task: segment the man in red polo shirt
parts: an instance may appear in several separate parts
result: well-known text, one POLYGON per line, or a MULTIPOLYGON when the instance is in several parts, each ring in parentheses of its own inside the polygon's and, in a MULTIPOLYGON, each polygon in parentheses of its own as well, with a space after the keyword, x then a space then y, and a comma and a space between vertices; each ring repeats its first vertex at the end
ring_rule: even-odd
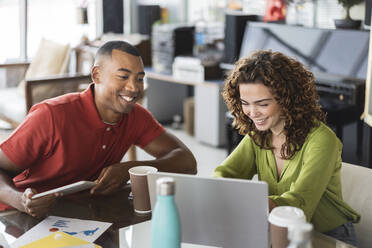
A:
POLYGON ((98 181, 97 185, 91 189, 91 194, 110 194, 122 186, 129 179, 128 168, 139 165, 148 165, 157 167, 161 171, 196 173, 196 161, 192 154, 183 143, 166 131, 145 108, 136 103, 143 95, 143 79, 145 74, 141 57, 136 48, 123 41, 113 41, 105 44, 98 50, 91 73, 93 83, 83 93, 73 93, 47 100, 34 106, 24 121, 0 146, 0 210, 4 210, 12 207, 36 217, 44 216, 60 196, 58 193, 35 199, 31 199, 33 194, 82 180, 98 181), (134 143, 156 158, 150 161, 138 161, 120 162, 127 150, 134 143))

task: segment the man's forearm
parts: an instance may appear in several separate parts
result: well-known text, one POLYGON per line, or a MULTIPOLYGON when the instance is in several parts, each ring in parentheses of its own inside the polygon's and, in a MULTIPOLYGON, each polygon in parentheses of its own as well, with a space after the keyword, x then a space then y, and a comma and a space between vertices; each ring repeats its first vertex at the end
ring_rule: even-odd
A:
POLYGON ((192 174, 196 174, 197 172, 196 161, 194 157, 191 153, 180 148, 178 148, 164 156, 160 158, 155 160, 157 168, 161 171, 168 172, 183 173, 192 174))
POLYGON ((0 201, 6 204, 16 208, 19 209, 20 207, 20 200, 22 193, 17 190, 10 176, 2 170, 0 170, 0 201))
POLYGON ((177 148, 163 156, 158 158, 154 160, 144 161, 133 161, 132 166, 143 165, 152 166, 156 167, 159 171, 168 172, 181 173, 192 174, 196 174, 197 172, 196 162, 194 156, 189 152, 181 148, 177 148))

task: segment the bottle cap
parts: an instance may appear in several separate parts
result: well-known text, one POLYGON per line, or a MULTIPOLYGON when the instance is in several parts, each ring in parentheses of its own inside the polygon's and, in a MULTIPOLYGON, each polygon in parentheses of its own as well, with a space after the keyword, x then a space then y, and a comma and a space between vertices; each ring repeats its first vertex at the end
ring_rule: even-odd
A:
POLYGON ((157 194, 160 195, 174 195, 175 193, 175 182, 173 178, 169 177, 162 177, 158 179, 157 178, 156 184, 157 182, 157 194))
POLYGON ((288 227, 288 239, 292 241, 302 241, 311 240, 311 237, 313 226, 311 223, 298 223, 288 227))

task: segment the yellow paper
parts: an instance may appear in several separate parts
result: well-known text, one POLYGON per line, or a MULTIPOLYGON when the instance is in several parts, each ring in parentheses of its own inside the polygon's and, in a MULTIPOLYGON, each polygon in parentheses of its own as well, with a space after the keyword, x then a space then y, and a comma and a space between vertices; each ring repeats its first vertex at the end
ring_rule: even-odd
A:
MULTIPOLYGON (((58 231, 36 241, 30 243, 19 248, 53 248, 68 247, 81 245, 92 244, 92 243, 65 233, 63 232, 58 231)), ((102 247, 95 244, 94 245, 95 248, 100 248, 102 247)))

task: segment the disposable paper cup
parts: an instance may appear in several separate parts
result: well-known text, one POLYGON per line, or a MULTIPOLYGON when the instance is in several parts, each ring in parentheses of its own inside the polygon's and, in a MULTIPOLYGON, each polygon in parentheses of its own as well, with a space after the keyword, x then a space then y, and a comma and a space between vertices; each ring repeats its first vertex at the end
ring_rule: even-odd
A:
POLYGON ((151 212, 151 207, 149 193, 148 189, 147 176, 150 173, 154 173, 158 171, 157 168, 150 166, 135 166, 137 167, 132 167, 129 171, 130 178, 133 197, 133 201, 134 211, 139 214, 147 214, 151 212))
POLYGON ((286 248, 289 243, 287 236, 288 236, 288 227, 291 226, 302 223, 306 223, 306 218, 304 212, 300 209, 295 207, 287 206, 281 206, 273 209, 270 214, 268 219, 270 223, 271 248, 286 248))

